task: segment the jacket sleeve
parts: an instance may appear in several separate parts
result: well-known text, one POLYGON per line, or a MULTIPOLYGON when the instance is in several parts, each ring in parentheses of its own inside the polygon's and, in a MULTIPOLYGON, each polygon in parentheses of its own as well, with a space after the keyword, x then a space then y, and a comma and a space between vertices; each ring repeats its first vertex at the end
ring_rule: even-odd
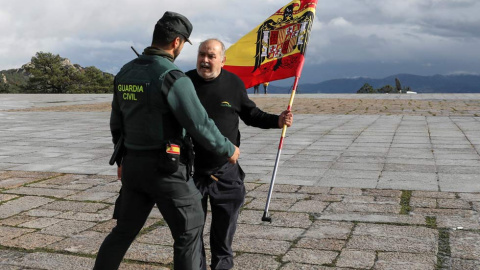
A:
POLYGON ((279 116, 273 114, 267 113, 258 108, 254 102, 249 98, 245 89, 242 90, 244 91, 240 91, 240 97, 241 103, 239 115, 242 120, 247 125, 259 128, 267 129, 274 128, 278 128, 278 122, 279 116))
POLYGON ((111 111, 110 122, 110 128, 112 136, 113 143, 116 144, 118 141, 122 133, 122 127, 123 129, 122 122, 122 116, 116 92, 114 89, 112 104, 111 107, 112 107, 111 111))
POLYGON ((188 77, 181 77, 176 80, 168 92, 167 101, 174 115, 179 122, 193 138, 197 142, 207 149, 219 155, 223 155, 228 157, 232 156, 235 150, 234 146, 227 138, 223 136, 215 125, 215 123, 208 117, 207 113, 196 95, 193 84, 188 77))

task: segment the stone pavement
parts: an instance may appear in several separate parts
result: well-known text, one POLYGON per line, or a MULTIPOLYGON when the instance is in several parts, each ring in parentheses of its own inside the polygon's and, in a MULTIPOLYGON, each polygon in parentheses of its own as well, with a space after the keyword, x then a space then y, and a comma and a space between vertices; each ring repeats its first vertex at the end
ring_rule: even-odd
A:
MULTIPOLYGON (((295 125, 288 129, 281 157, 270 208, 273 223, 261 222, 280 135, 279 130, 264 130, 242 126, 241 164, 247 174, 246 185, 248 191, 234 242, 236 269, 458 269, 480 269, 480 117, 464 117, 381 115, 295 115, 295 125)), ((42 106, 104 102, 111 98, 107 95, 0 95, 0 269, 91 269, 98 246, 115 223, 111 218, 113 204, 120 186, 115 176, 115 168, 107 165, 112 148, 108 127, 109 113, 87 112, 7 112, 8 109, 42 106)), ((172 269, 172 242, 168 229, 158 211, 154 210, 141 233, 128 252, 121 269, 172 269)), ((480 99, 480 94, 461 95, 402 95, 401 98, 424 99, 480 99)), ((393 95, 333 95, 338 98, 400 98, 393 95)), ((332 95, 315 95, 311 97, 328 98, 332 95)))

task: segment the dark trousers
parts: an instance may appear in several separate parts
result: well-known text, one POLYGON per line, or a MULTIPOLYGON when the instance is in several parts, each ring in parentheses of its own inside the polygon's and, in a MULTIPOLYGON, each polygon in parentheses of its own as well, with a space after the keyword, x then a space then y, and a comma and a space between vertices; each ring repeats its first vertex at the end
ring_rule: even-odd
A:
MULTIPOLYGON (((227 163, 218 171, 213 174, 213 178, 210 174, 206 175, 195 175, 194 180, 197 187, 203 196, 202 204, 206 219, 207 207, 207 201, 210 200, 212 219, 210 231, 211 265, 211 269, 230 269, 234 267, 233 258, 232 243, 236 229, 237 221, 240 209, 244 202, 245 194, 245 189, 243 181, 245 176, 240 166, 227 163)), ((205 249, 203 244, 202 247, 203 261, 205 262, 205 249)), ((203 269, 206 269, 206 263, 203 264, 203 269)))
POLYGON ((143 226, 155 203, 170 229, 174 240, 174 269, 183 270, 196 270, 201 269, 202 257, 201 258, 202 233, 204 222, 204 215, 201 203, 201 195, 191 179, 187 181, 186 170, 185 166, 181 164, 178 171, 169 175, 160 172, 157 165, 159 161, 156 154, 146 154, 141 152, 137 154, 128 152, 122 166, 122 188, 115 206, 114 216, 117 220, 117 224, 103 242, 98 253, 94 268, 100 270, 118 269, 119 265, 132 242, 143 226))

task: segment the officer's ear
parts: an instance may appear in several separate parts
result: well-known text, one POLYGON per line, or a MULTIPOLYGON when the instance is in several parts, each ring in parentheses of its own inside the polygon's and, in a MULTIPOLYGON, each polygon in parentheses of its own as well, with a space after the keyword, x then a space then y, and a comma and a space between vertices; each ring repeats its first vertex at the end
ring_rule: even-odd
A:
POLYGON ((184 41, 181 40, 183 39, 177 36, 172 43, 174 49, 178 48, 184 41))

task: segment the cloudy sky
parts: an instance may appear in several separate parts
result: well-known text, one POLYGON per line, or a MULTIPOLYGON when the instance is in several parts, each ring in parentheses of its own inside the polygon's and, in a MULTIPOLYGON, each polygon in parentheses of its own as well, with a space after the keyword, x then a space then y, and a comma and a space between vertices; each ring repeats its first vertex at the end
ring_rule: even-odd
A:
MULTIPOLYGON (((259 24, 277 10, 289 2, 288 0, 205 0, 201 1, 183 0, 170 1, 162 0, 18 0, 14 1, 2 1, 0 8, 0 70, 18 68, 29 61, 39 51, 57 54, 83 66, 95 66, 114 75, 122 65, 135 57, 129 46, 133 46, 139 51, 150 44, 154 23, 168 10, 179 12, 188 17, 194 26, 191 38, 193 46, 187 44, 175 64, 186 70, 194 68, 197 48, 200 41, 212 37, 220 38, 228 47, 259 24)), ((399 73, 423 75, 466 73, 480 75, 480 0, 318 0, 316 15, 307 52, 307 57, 300 83, 315 83, 330 79, 362 76, 380 78, 399 73)))

